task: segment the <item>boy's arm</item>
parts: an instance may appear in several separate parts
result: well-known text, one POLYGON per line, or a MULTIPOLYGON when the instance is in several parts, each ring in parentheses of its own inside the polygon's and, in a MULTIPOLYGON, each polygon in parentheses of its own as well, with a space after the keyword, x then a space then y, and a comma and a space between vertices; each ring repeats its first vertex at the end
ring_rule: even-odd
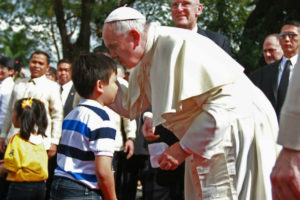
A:
POLYGON ((115 186, 112 168, 111 164, 112 160, 113 159, 109 156, 105 156, 101 155, 103 156, 96 156, 95 159, 95 168, 98 181, 98 185, 103 194, 105 200, 115 200, 117 199, 115 191, 115 186))

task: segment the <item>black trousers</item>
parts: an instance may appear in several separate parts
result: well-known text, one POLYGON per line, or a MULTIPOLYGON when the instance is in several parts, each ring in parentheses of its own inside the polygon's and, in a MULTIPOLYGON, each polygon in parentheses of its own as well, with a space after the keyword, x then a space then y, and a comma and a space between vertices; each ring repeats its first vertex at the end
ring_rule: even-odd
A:
POLYGON ((123 200, 136 200, 137 185, 137 181, 140 180, 142 184, 142 188, 143 200, 184 200, 183 187, 181 191, 177 184, 172 183, 172 185, 163 186, 158 184, 157 179, 158 174, 159 170, 151 167, 150 161, 150 157, 147 155, 133 155, 129 160, 125 160, 125 164, 123 170, 122 178, 122 182, 119 186, 119 195, 118 199, 123 200))

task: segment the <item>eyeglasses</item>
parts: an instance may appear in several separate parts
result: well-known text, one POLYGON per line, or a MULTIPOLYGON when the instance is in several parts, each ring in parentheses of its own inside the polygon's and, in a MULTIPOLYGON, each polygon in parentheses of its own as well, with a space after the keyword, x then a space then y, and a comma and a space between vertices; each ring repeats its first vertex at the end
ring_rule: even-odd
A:
POLYGON ((287 32, 283 32, 279 34, 280 38, 285 38, 287 35, 290 39, 295 37, 298 36, 296 33, 292 32, 286 33, 287 32))

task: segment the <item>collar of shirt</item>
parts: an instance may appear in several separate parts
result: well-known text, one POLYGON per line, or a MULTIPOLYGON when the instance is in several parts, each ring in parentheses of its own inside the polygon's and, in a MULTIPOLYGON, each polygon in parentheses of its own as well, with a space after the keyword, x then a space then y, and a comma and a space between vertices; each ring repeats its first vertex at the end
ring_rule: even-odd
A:
POLYGON ((29 82, 33 82, 34 84, 38 84, 43 82, 43 81, 47 79, 45 75, 43 75, 37 78, 31 78, 27 81, 29 82))
POLYGON ((28 140, 30 142, 37 145, 43 143, 43 137, 41 135, 37 135, 31 134, 28 140))
POLYGON ((197 33, 198 29, 197 23, 194 28, 193 27, 192 31, 197 33))
POLYGON ((298 58, 298 54, 296 54, 296 55, 290 58, 285 58, 287 57, 283 56, 280 64, 279 67, 278 74, 277 85, 278 87, 282 76, 283 71, 287 60, 290 60, 292 64, 290 67, 290 74, 289 76, 290 78, 293 72, 293 70, 298 58))
POLYGON ((97 101, 92 99, 81 99, 79 103, 79 105, 86 105, 93 106, 98 108, 105 109, 104 106, 97 101))
POLYGON ((290 58, 286 58, 284 55, 282 58, 282 60, 279 67, 279 71, 283 71, 285 64, 287 60, 290 60, 292 64, 291 67, 291 69, 292 71, 296 63, 298 58, 298 54, 296 54, 296 55, 290 58))
POLYGON ((67 82, 66 84, 62 85, 63 91, 64 93, 64 91, 68 91, 68 94, 73 85, 73 82, 71 81, 67 82))

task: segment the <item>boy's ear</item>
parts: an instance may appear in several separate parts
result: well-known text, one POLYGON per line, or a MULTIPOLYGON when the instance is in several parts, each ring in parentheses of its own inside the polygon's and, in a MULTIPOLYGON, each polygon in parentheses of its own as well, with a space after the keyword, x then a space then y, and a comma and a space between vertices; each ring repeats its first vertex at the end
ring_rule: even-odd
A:
POLYGON ((98 80, 95 87, 96 87, 96 91, 101 94, 103 93, 103 87, 104 85, 102 81, 100 80, 98 80))
POLYGON ((130 31, 131 36, 132 35, 134 42, 134 50, 138 45, 139 47, 140 37, 140 33, 133 29, 130 31))

